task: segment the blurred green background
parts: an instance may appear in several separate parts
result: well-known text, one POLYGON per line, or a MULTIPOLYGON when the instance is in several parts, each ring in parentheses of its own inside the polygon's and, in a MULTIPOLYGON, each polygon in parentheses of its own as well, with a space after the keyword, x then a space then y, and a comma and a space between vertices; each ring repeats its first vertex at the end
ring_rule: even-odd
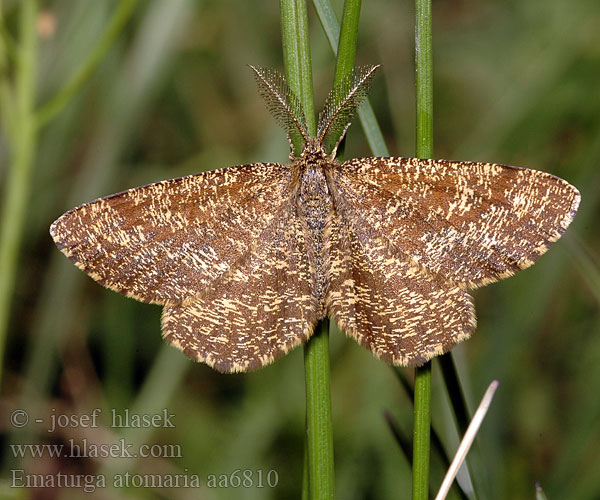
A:
MULTIPOLYGON (((1 396, 1 498, 75 499, 79 498, 260 499, 299 498, 302 478, 304 427, 304 380, 301 348, 257 373, 223 376, 162 344, 159 307, 137 303, 100 287, 75 268, 55 249, 47 230, 52 221, 72 206, 127 188, 209 169, 258 161, 287 161, 288 143, 258 96, 248 63, 283 69, 278 1, 152 0, 140 2, 91 78, 63 109, 30 137, 31 172, 22 183, 26 199, 18 257, 1 276, 11 295, 1 396), (38 474, 103 474, 109 483, 118 474, 197 474, 202 482, 246 470, 254 487, 200 488, 99 488, 88 494, 77 488, 11 489, 19 469, 38 474), (33 457, 29 449, 18 458, 13 444, 67 444, 84 440, 89 444, 135 443, 179 446, 156 449, 158 457, 107 459, 33 457), (111 429, 110 411, 135 414, 172 413, 175 427, 111 429), (88 415, 100 408, 99 427, 67 426, 48 433, 53 415, 88 415), (9 419, 15 409, 27 410, 30 424, 17 429, 9 419), (270 470, 277 471, 277 487, 266 486, 270 470)), ((565 237, 531 269, 475 293, 479 324, 475 337, 453 350, 465 393, 473 409, 493 378, 501 383, 479 436, 475 456, 478 499, 534 498, 537 480, 551 499, 600 499, 600 272, 598 219, 600 187, 600 3, 596 0, 434 0, 435 149, 436 157, 512 164, 552 172, 579 187, 583 199, 578 216, 565 237)), ((410 467, 382 414, 387 410, 407 438, 412 433, 412 405, 392 369, 337 331, 331 337, 332 393, 337 499, 401 499, 410 497, 410 467)), ((13 94, 15 106, 3 106, 0 142, 0 184, 5 211, 11 170, 22 153, 19 91, 28 85, 19 77, 24 60, 35 74, 35 109, 40 109, 87 60, 120 3, 114 0, 60 0, 40 2, 37 14, 22 24, 19 9, 28 2, 4 0, 1 5, 0 90, 5 105, 13 94), (17 48, 21 24, 34 29, 39 51, 33 60, 17 48)), ((363 1, 357 63, 382 65, 370 99, 392 155, 414 155, 414 8, 412 2, 363 1)), ((314 9, 309 4, 316 103, 322 103, 333 78, 334 59, 314 9)), ((450 456, 459 442, 438 365, 434 362, 433 421, 450 456)), ((350 128, 345 156, 369 156, 359 123, 350 128)), ((437 454, 432 454, 432 489, 436 491, 444 471, 437 454)), ((333 2, 339 17, 343 2, 333 2)))

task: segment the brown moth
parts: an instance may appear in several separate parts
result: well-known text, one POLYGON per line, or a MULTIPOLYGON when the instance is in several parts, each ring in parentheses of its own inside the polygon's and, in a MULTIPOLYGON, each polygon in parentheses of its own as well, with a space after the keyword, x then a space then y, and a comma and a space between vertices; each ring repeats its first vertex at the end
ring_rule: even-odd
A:
POLYGON ((232 167, 139 187, 87 203, 69 211, 52 224, 50 232, 59 249, 87 274, 104 286, 141 301, 163 305, 162 328, 164 338, 194 360, 201 361, 222 372, 258 370, 309 339, 318 321, 327 316, 378 358, 397 365, 420 365, 470 336, 476 324, 473 302, 467 290, 502 279, 532 265, 569 226, 581 201, 578 190, 561 179, 544 172, 495 164, 407 158, 361 158, 338 163, 335 152, 370 85, 376 66, 359 68, 331 92, 319 119, 317 138, 309 135, 301 105, 278 72, 252 66, 269 109, 290 135, 299 133, 304 141, 303 150, 290 153, 291 164, 261 163, 232 167))

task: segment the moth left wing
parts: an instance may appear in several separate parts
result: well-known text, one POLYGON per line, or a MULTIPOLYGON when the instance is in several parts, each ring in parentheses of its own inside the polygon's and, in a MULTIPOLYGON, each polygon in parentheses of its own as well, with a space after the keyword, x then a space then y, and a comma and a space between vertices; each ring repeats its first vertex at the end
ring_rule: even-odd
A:
POLYGON ((580 201, 579 191, 564 180, 544 172, 495 164, 407 158, 364 158, 350 160, 333 167, 331 173, 336 204, 370 237, 386 241, 392 254, 404 255, 429 272, 455 283, 470 287, 476 287, 501 279, 529 266, 557 240, 572 221, 580 201))
POLYGON ((50 232, 59 249, 81 269, 104 286, 141 301, 162 304, 175 303, 196 295, 233 267, 261 241, 261 235, 288 204, 293 188, 291 168, 278 164, 259 163, 211 171, 136 188, 84 204, 64 214, 51 225, 50 232))

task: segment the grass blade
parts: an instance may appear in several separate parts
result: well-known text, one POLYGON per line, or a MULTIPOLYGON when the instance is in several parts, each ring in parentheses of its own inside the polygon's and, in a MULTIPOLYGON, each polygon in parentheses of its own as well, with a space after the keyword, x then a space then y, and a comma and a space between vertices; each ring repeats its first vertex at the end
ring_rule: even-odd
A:
POLYGON ((465 433, 454 458, 437 495, 435 500, 444 500, 446 497, 460 467, 465 459, 471 445, 486 414, 498 385, 498 381, 493 381, 488 388, 465 433))

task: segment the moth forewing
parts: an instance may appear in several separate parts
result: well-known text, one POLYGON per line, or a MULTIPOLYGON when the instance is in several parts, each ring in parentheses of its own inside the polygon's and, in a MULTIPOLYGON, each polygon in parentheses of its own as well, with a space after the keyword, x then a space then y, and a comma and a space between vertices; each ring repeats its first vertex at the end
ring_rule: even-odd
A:
POLYGON ((392 253, 401 253, 428 272, 469 288, 475 288, 510 276, 534 263, 564 232, 574 218, 581 198, 578 190, 562 179, 545 172, 490 163, 462 162, 408 158, 361 158, 345 161, 333 174, 339 196, 338 205, 345 207, 346 214, 355 226, 359 225, 386 241, 392 253))
POLYGON ((214 170, 132 189, 84 204, 64 214, 51 225, 51 235, 59 249, 78 267, 104 286, 141 301, 160 304, 179 303, 212 287, 214 282, 224 278, 252 249, 284 209, 291 187, 291 170, 288 166, 272 163, 259 163, 214 170))

